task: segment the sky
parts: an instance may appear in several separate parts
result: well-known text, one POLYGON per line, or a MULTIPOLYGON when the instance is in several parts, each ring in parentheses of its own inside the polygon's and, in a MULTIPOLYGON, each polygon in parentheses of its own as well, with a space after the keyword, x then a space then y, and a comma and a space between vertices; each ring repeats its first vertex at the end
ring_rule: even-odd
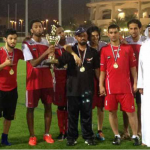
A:
MULTIPOLYGON (((29 0, 29 19, 33 19, 38 18, 42 20, 46 19, 50 19, 50 20, 54 19, 58 19, 58 0, 29 0)), ((78 22, 82 22, 85 20, 89 20, 89 11, 87 7, 86 8, 86 3, 88 3, 91 1, 89 0, 62 0, 62 20, 66 20, 70 18, 75 18, 78 22)), ((15 18, 15 3, 17 3, 17 18, 20 19, 24 19, 25 17, 25 0, 0 0, 0 17, 7 17, 8 15, 8 4, 10 4, 10 18, 15 18)))

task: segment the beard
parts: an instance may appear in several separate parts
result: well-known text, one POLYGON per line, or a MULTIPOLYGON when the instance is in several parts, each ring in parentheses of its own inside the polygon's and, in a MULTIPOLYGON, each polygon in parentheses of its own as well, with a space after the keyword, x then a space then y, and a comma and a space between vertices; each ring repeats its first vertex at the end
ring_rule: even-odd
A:
POLYGON ((87 41, 83 41, 81 42, 78 43, 83 46, 87 44, 87 41))
POLYGON ((34 33, 35 36, 40 37, 41 37, 43 33, 34 33))
POLYGON ((12 49, 16 48, 14 47, 16 46, 12 46, 8 43, 7 42, 7 46, 11 48, 12 49))

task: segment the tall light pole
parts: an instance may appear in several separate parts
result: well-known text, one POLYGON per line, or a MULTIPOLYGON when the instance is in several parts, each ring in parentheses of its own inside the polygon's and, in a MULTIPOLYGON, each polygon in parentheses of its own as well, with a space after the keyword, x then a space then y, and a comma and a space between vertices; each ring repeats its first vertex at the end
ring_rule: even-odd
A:
POLYGON ((8 30, 9 28, 9 23, 10 25, 9 16, 10 18, 9 11, 10 8, 8 3, 8 30))
POLYGON ((27 38, 28 34, 28 0, 25 0, 25 35, 27 38))
POLYGON ((14 28, 14 21, 12 20, 10 21, 12 28, 14 28))
POLYGON ((50 20, 46 19, 46 30, 48 33, 48 21, 50 20))
POLYGON ((17 2, 15 5, 15 31, 17 28, 17 2))
POLYGON ((62 0, 58 0, 59 2, 58 9, 59 13, 58 11, 59 17, 59 24, 62 25, 62 0))
POLYGON ((23 21, 22 19, 19 20, 21 24, 21 36, 22 38, 22 33, 23 21))

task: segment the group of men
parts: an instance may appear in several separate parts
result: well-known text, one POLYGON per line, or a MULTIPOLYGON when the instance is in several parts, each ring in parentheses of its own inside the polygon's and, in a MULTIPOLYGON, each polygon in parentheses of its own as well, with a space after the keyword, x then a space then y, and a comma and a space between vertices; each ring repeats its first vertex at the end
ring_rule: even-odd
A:
MULTIPOLYGON (((15 48, 17 40, 17 32, 11 28, 7 30, 4 37, 5 42, 5 46, 0 49, 0 116, 4 116, 4 127, 1 142, 1 144, 7 145, 11 145, 8 141, 8 134, 11 122, 14 118, 18 95, 17 90, 16 73, 17 75, 17 64, 19 59, 25 59, 27 66, 26 91, 27 123, 30 135, 29 141, 29 145, 34 146, 37 144, 37 140, 34 130, 34 108, 36 108, 40 98, 44 106, 45 131, 42 139, 48 143, 54 143, 54 140, 49 132, 52 118, 52 103, 58 106, 57 112, 58 124, 60 133, 57 139, 60 140, 67 138, 67 145, 72 146, 77 143, 78 133, 78 125, 79 115, 80 115, 82 135, 87 145, 95 145, 94 139, 95 139, 92 127, 92 108, 97 107, 98 121, 98 131, 96 135, 96 138, 103 141, 105 138, 102 130, 104 115, 104 108, 109 111, 109 118, 110 124, 115 136, 112 144, 116 145, 120 145, 121 141, 121 137, 118 130, 118 122, 117 115, 118 103, 120 103, 124 121, 124 133, 123 138, 130 137, 129 128, 129 123, 133 133, 134 146, 140 145, 141 127, 141 96, 137 88, 137 72, 140 47, 145 38, 146 37, 141 36, 141 28, 142 26, 139 20, 134 19, 129 22, 128 25, 130 36, 123 40, 120 37, 119 27, 116 25, 110 25, 108 28, 108 36, 110 40, 108 44, 104 42, 100 41, 100 29, 94 25, 86 30, 80 26, 75 32, 75 38, 66 38, 62 27, 58 26, 56 30, 56 35, 61 37, 57 45, 49 45, 45 38, 42 37, 44 29, 40 20, 33 20, 30 25, 30 29, 31 37, 25 40, 22 45, 22 51, 15 48), (137 116, 135 112, 134 97, 136 97, 138 112, 137 116), (54 77, 53 77, 49 68, 54 64, 54 77), (52 60, 48 59, 50 57, 56 57, 52 60)), ((144 145, 149 145, 142 141, 144 145)), ((143 85, 139 88, 143 89, 143 85)))

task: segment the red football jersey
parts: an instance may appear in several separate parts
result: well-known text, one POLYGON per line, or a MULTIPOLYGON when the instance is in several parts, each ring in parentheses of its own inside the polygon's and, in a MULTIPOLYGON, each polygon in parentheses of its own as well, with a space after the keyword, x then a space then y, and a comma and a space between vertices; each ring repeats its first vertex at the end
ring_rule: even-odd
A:
MULTIPOLYGON (((42 65, 42 61, 38 66, 34 67, 31 65, 30 60, 35 59, 36 59, 45 52, 48 48, 48 44, 46 40, 44 39, 41 40, 41 42, 37 42, 33 39, 30 40, 23 43, 23 52, 25 60, 27 63, 27 82, 26 89, 28 90, 32 90, 46 88, 52 88, 53 86, 52 77, 49 66, 47 65, 42 65)), ((46 59, 49 57, 47 56, 48 57, 44 59, 46 59)))
POLYGON ((7 66, 3 68, 0 72, 0 90, 5 91, 10 91, 17 87, 17 66, 19 59, 23 59, 23 54, 21 50, 15 48, 13 52, 9 53, 8 51, 8 56, 6 50, 2 47, 1 49, 0 47, 0 64, 4 63, 7 57, 8 57, 9 54, 9 57, 14 57, 13 59, 13 63, 14 65, 10 67, 11 66, 7 66), (11 68, 14 72, 14 73, 12 76, 10 73, 11 68))
MULTIPOLYGON (((138 66, 139 54, 142 43, 143 42, 147 39, 146 38, 145 36, 141 36, 139 40, 136 42, 134 42, 131 36, 127 36, 129 37, 126 37, 126 41, 127 41, 129 45, 131 45, 135 54, 137 62, 136 64, 136 68, 138 69, 138 66)), ((137 71, 137 72, 138 72, 139 71, 137 71)))
MULTIPOLYGON (((100 66, 100 70, 106 72, 105 84, 107 92, 107 93, 112 94, 128 93, 132 93, 132 90, 130 76, 130 68, 135 67, 136 65, 136 60, 135 55, 131 46, 129 45, 121 45, 119 50, 117 62, 118 66, 118 68, 114 68, 114 66, 113 66, 115 62, 114 56, 110 45, 107 46, 103 47, 101 53, 100 66)), ((116 57, 117 53, 118 47, 113 47, 113 49, 116 57)))
MULTIPOLYGON (((56 84, 60 84, 61 87, 61 84, 66 84, 67 73, 66 68, 59 68, 55 67, 54 70, 55 76, 55 80, 56 84)), ((65 50, 61 47, 59 46, 58 45, 55 49, 55 58, 57 58, 58 59, 62 54, 65 50)))

